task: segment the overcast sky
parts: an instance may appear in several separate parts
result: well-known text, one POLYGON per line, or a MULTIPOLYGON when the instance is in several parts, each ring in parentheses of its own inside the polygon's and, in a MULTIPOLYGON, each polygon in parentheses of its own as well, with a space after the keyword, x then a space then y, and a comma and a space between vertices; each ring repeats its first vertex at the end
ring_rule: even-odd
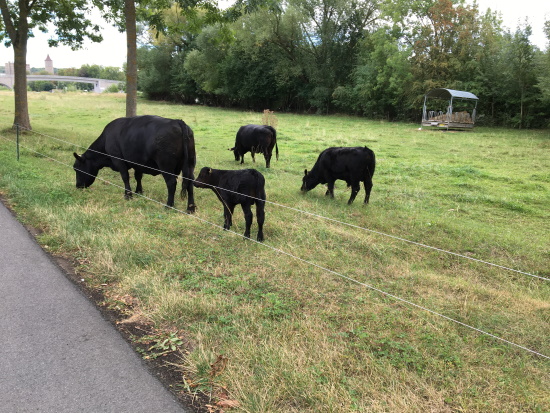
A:
MULTIPOLYGON (((80 67, 84 64, 96 64, 104 66, 110 66, 121 67, 126 60, 126 39, 124 33, 119 33, 117 29, 102 21, 103 32, 104 42, 96 44, 87 41, 82 50, 73 51, 68 47, 62 46, 55 48, 48 48, 47 41, 49 35, 36 32, 35 38, 29 39, 27 61, 32 67, 45 67, 44 61, 48 54, 52 60, 55 68, 80 67)), ((479 9, 482 14, 488 7, 493 11, 500 11, 502 15, 504 26, 514 31, 518 24, 523 24, 526 17, 534 31, 530 41, 544 51, 548 46, 543 31, 544 20, 550 20, 550 1, 546 0, 478 0, 479 9)), ((0 45, 0 65, 13 60, 13 49, 0 45)), ((466 0, 472 4, 474 0, 466 0)), ((99 21, 99 17, 93 17, 99 21)))

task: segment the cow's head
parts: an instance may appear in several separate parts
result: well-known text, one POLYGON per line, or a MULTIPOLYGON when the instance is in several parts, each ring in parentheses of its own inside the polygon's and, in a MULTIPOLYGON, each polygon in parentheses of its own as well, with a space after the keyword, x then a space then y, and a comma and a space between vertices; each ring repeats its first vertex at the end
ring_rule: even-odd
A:
POLYGON ((238 150, 237 151, 236 147, 234 147, 227 150, 232 151, 233 151, 234 155, 236 161, 239 161, 240 160, 240 156, 238 150))
POLYGON ((73 153, 75 160, 73 167, 76 173, 76 188, 86 188, 92 185, 98 173, 100 168, 92 161, 94 160, 87 159, 75 153, 73 153))
POLYGON ((305 192, 309 191, 313 189, 317 186, 319 182, 315 179, 311 173, 308 173, 307 168, 304 172, 304 175, 302 184, 301 191, 305 192))
POLYGON ((210 183, 211 179, 212 169, 208 167, 203 167, 194 182, 194 186, 198 188, 211 188, 211 184, 210 183))

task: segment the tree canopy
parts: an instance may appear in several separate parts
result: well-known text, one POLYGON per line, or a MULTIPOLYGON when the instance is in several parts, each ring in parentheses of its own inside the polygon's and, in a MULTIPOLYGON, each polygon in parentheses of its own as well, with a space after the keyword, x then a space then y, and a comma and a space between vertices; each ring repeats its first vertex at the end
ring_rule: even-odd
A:
POLYGON ((418 120, 423 96, 429 89, 441 87, 469 91, 479 96, 478 122, 516 127, 547 127, 549 122, 550 50, 541 51, 529 41, 530 28, 527 22, 511 31, 503 27, 499 14, 490 11, 480 12, 476 3, 470 5, 461 0, 384 1, 380 0, 240 0, 228 9, 219 11, 218 19, 204 17, 212 14, 212 4, 208 2, 173 2, 171 9, 166 9, 163 30, 152 30, 149 43, 139 51, 139 85, 147 97, 262 110, 267 108, 286 111, 343 112, 377 118, 418 120))

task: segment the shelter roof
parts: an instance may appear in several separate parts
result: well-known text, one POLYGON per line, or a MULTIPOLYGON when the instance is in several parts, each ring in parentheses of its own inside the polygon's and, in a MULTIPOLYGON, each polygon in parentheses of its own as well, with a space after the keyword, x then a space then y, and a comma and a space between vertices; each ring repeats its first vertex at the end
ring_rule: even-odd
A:
POLYGON ((426 94, 426 97, 438 98, 442 99, 457 98, 477 100, 479 98, 472 93, 464 91, 460 91, 449 89, 441 88, 437 88, 439 89, 434 89, 430 91, 426 94))

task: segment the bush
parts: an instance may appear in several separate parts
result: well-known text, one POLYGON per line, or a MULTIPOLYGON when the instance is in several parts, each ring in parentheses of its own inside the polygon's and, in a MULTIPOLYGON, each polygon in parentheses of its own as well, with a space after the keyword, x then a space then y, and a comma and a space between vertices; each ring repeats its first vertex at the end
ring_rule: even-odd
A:
POLYGON ((120 91, 119 84, 113 84, 111 85, 102 92, 104 93, 117 93, 120 91))

